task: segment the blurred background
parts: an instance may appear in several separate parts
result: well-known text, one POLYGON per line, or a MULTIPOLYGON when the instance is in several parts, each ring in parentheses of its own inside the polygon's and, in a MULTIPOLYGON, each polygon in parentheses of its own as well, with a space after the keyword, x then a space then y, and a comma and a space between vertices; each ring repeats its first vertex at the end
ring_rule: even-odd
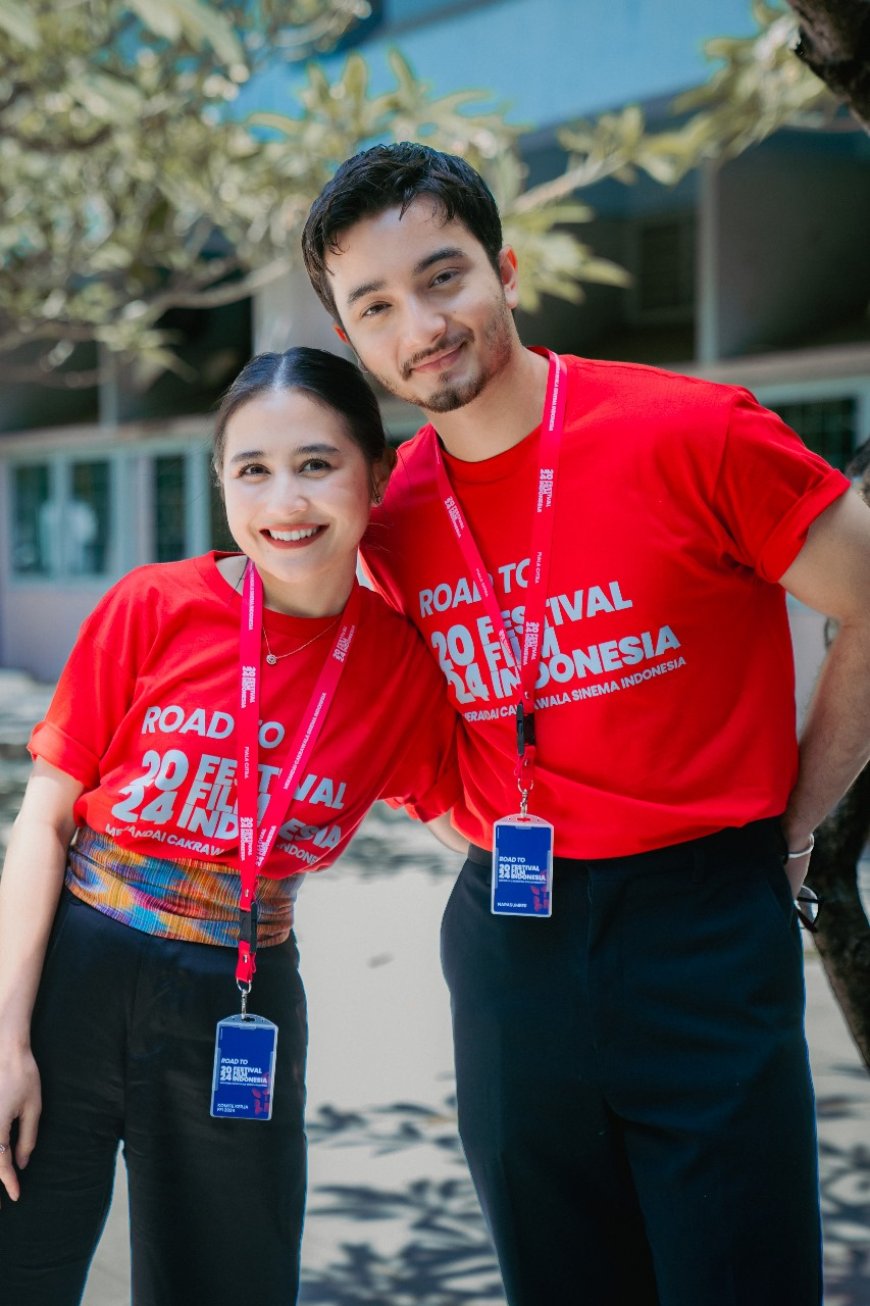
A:
MULTIPOLYGON (((799 20, 786 0, 380 0, 0 0, 0 839, 5 837, 28 770, 24 745, 83 619, 107 587, 133 566, 231 546, 210 470, 210 414, 221 392, 253 352, 304 343, 341 350, 299 264, 299 234, 311 201, 342 159, 377 140, 416 138, 466 156, 488 177, 520 261, 523 340, 589 356, 629 359, 748 386, 837 467, 850 467, 870 428, 870 104, 860 101, 861 71, 870 64, 865 0, 801 0, 804 50, 817 72, 794 55, 799 20), (817 9, 842 21, 813 28, 817 9)), ((456 1143, 447 998, 438 968, 438 922, 458 861, 404 819, 377 809, 339 867, 303 887, 298 929, 311 1007, 312 1198, 305 1247, 305 1303, 449 1306, 501 1302, 495 1267, 456 1143)), ((870 1305, 869 983, 850 1008, 851 1038, 814 948, 808 948, 809 1032, 819 1097, 829 1278, 826 1306, 870 1305)), ((850 947, 870 955, 865 914, 868 863, 859 861, 870 818, 867 784, 853 800, 834 860, 857 914, 850 947)), ((120 1306, 129 1296, 123 1181, 91 1282, 86 1306, 120 1306)), ((824 620, 789 599, 802 711, 825 647, 824 620)), ((395 443, 414 432, 420 414, 384 396, 384 416, 395 443)))
MULTIPOLYGON (((339 161, 374 140, 415 137, 466 155, 488 178, 505 214, 506 238, 519 250, 523 339, 586 355, 630 359, 747 385, 833 463, 844 467, 870 427, 870 140, 860 124, 792 53, 798 23, 790 7, 727 0, 464 0, 246 0, 212 7, 201 0, 0 0, 0 487, 7 525, 0 535, 0 663, 51 680, 61 667, 80 621, 108 585, 137 563, 183 557, 227 541, 209 469, 209 411, 251 352, 305 342, 340 349, 298 263, 299 233, 310 203, 339 161)), ((414 431, 418 415, 389 400, 384 411, 396 442, 414 431)), ((811 624, 799 631, 800 656, 814 665, 821 646, 811 624)))

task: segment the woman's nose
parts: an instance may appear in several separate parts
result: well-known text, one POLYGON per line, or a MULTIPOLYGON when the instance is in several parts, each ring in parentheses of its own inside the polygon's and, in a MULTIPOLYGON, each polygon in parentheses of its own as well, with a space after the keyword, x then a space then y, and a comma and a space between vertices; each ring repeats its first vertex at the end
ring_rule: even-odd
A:
POLYGON ((300 478, 293 474, 287 474, 282 476, 274 477, 272 485, 272 505, 276 510, 287 511, 297 511, 306 507, 310 501, 310 488, 300 478))

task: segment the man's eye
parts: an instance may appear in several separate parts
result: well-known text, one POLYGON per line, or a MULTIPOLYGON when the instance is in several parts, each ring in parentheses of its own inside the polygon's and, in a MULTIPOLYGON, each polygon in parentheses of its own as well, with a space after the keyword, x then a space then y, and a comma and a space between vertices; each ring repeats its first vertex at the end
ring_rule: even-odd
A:
POLYGON ((386 310, 387 305, 382 303, 375 303, 367 306, 363 311, 361 315, 364 318, 371 318, 379 315, 386 310))
POLYGON ((432 285, 435 287, 443 286, 451 282, 458 274, 452 269, 439 272, 432 280, 432 285))

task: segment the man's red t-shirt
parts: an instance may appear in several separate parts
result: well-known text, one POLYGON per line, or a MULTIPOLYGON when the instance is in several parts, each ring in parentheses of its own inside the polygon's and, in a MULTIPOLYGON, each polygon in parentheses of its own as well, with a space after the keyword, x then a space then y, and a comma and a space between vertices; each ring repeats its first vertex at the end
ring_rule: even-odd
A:
MULTIPOLYGON (((78 779, 86 787, 75 806, 75 820, 144 855, 237 866, 235 707, 239 698, 239 635, 241 599, 217 570, 215 554, 178 562, 140 567, 112 587, 83 626, 45 718, 32 732, 30 751, 78 779)), ((376 798, 397 799, 422 819, 431 819, 452 807, 460 792, 455 760, 455 714, 447 704, 440 677, 412 627, 371 591, 364 591, 359 627, 313 754, 262 874, 275 878, 323 867, 336 860, 376 798)), ((274 787, 328 651, 334 618, 303 620, 263 609, 270 648, 277 654, 302 645, 322 628, 325 637, 270 667, 263 662, 259 765, 261 810, 274 787)))
MULTIPOLYGON (((784 592, 776 583, 795 558, 814 519, 848 487, 848 480, 805 447, 794 433, 745 391, 636 365, 569 358, 566 421, 559 465, 546 623, 536 701, 537 763, 530 810, 554 822, 556 854, 580 858, 630 855, 781 813, 796 777, 794 678, 784 592)), ((364 540, 364 561, 377 587, 416 623, 438 659, 464 723, 459 752, 466 801, 453 812, 460 831, 478 845, 490 846, 493 820, 517 810, 515 684, 444 511, 423 432, 401 447, 388 492, 364 540)), ((488 568, 515 652, 523 625, 539 441, 538 431, 497 457, 469 464, 444 454, 447 472, 488 568)))

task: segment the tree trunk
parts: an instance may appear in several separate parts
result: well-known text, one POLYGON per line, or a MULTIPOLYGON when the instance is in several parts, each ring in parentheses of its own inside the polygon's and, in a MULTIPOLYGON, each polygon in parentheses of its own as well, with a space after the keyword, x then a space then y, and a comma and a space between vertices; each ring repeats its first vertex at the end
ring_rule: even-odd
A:
POLYGON ((787 0, 800 20, 800 43, 796 53, 839 99, 845 102, 864 129, 870 132, 870 0, 787 0))

